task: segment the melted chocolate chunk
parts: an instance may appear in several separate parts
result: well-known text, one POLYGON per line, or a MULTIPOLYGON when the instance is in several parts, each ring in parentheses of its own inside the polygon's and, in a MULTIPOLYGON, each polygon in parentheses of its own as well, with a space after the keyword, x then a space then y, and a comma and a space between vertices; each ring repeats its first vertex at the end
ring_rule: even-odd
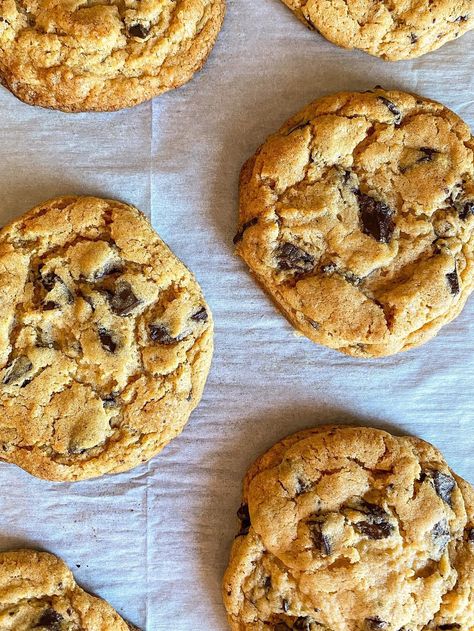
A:
POLYGON ((314 268, 315 260, 313 256, 302 249, 288 242, 285 242, 278 247, 276 251, 276 255, 278 263, 278 268, 281 270, 288 270, 300 272, 309 272, 314 268))
POLYGON ((311 486, 309 483, 300 478, 298 478, 296 483, 295 492, 296 490, 296 495, 299 495, 307 491, 311 486))
POLYGON ((111 333, 104 328, 98 328, 98 333, 101 344, 103 348, 111 353, 114 353, 117 347, 117 345, 112 336, 111 333))
POLYGON ((237 536, 247 535, 249 531, 251 524, 248 506, 247 504, 241 504, 237 512, 237 516, 241 523, 241 526, 237 536))
POLYGON ((116 396, 114 393, 110 393, 102 398, 104 408, 108 408, 115 407, 115 406, 117 402, 116 396))
POLYGON ((454 268, 453 272, 448 273, 447 272, 446 277, 450 290, 451 294, 455 295, 459 294, 460 290, 459 280, 457 272, 456 268, 455 270, 454 268))
POLYGON ((311 618, 305 616, 303 617, 298 617, 295 621, 293 625, 293 629, 299 631, 311 631, 312 622, 311 618))
POLYGON ((272 586, 272 581, 270 576, 266 576, 268 577, 265 577, 263 585, 266 592, 270 591, 270 590, 272 586))
POLYGON ((291 631, 291 627, 290 627, 284 622, 280 622, 274 627, 274 631, 291 631))
POLYGON ((250 220, 244 223, 236 234, 233 239, 233 243, 236 244, 242 240, 244 232, 250 227, 257 224, 259 218, 255 217, 250 220))
POLYGON ((446 503, 451 506, 452 504, 452 493, 456 485, 454 479, 450 476, 440 472, 441 471, 432 471, 432 478, 435 490, 439 497, 446 503))
POLYGON ((94 280, 99 280, 105 277, 113 275, 123 273, 123 266, 120 262, 114 261, 105 266, 104 268, 98 271, 94 275, 94 280))
POLYGON ((401 122, 402 118, 402 114, 399 108, 391 101, 385 97, 383 96, 378 96, 378 98, 389 110, 394 116, 395 118, 395 124, 399 124, 401 122))
POLYGON ((50 292, 58 281, 62 283, 62 280, 55 274, 51 272, 43 276, 41 276, 41 282, 43 286, 46 291, 50 292))
POLYGON ((357 509, 368 517, 368 519, 354 523, 355 530, 361 534, 366 536, 371 539, 378 540, 390 537, 394 530, 394 527, 388 520, 389 515, 383 508, 377 505, 363 501, 357 509))
POLYGON ((328 536, 323 533, 322 528, 322 524, 317 521, 312 522, 308 522, 308 526, 312 540, 314 545, 318 550, 322 556, 329 556, 332 550, 330 540, 328 536))
POLYGON ((145 39, 148 35, 150 31, 150 26, 145 26, 144 24, 138 23, 129 27, 128 32, 130 36, 142 39, 145 39))
POLYGON ((470 528, 467 532, 467 539, 469 543, 474 543, 474 528, 470 528))
POLYGON ((437 627, 439 630, 448 631, 448 630, 461 629, 461 625, 457 623, 448 623, 450 624, 446 624, 440 625, 437 627))
POLYGON ((365 621, 365 625, 367 630, 370 631, 377 631, 385 629, 388 627, 388 623, 377 616, 378 617, 374 617, 366 618, 365 621))
POLYGON ((114 292, 107 292, 109 303, 112 310, 116 315, 123 316, 127 315, 136 307, 140 304, 140 300, 135 295, 130 284, 126 281, 119 281, 115 286, 114 292))
POLYGON ((469 201, 465 201, 459 205, 459 216, 461 220, 465 221, 470 215, 474 215, 474 201, 470 200, 469 201))
POLYGON ((386 204, 377 200, 372 197, 357 190, 356 194, 358 201, 360 217, 362 226, 362 231, 372 237, 377 241, 381 243, 390 243, 394 231, 395 225, 393 219, 394 211, 386 204))
POLYGON ((7 366, 5 375, 2 383, 5 385, 10 385, 18 381, 31 370, 33 366, 31 362, 28 357, 23 355, 16 358, 7 366))
POLYGON ((432 534, 433 542, 436 547, 437 557, 436 561, 441 557, 449 543, 451 536, 447 520, 444 519, 437 523, 436 523, 432 530, 432 534))
POLYGON ((155 324, 151 324, 149 327, 149 331, 150 337, 153 341, 158 343, 162 345, 170 345, 179 341, 183 338, 179 336, 176 338, 172 337, 169 332, 166 326, 162 325, 155 324))
POLYGON ((199 322, 199 321, 206 322, 208 319, 208 313, 205 307, 201 307, 198 311, 191 316, 191 320, 199 322))
POLYGON ((60 305, 57 303, 53 301, 48 301, 43 304, 43 310, 45 310, 45 311, 58 309, 60 305))
POLYGON ((48 607, 42 614, 36 626, 37 627, 44 627, 50 631, 61 631, 61 623, 63 620, 63 616, 53 609, 48 607))
POLYGON ((420 163, 429 162, 433 160, 433 156, 439 153, 439 151, 435 149, 428 147, 420 147, 419 151, 424 155, 418 159, 418 163, 420 163))

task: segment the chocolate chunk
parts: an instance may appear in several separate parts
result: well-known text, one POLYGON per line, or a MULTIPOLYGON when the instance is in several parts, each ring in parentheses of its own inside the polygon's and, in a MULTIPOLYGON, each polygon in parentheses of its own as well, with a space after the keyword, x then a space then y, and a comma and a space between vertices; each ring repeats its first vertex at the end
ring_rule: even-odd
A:
POLYGON ((399 108, 391 101, 385 97, 379 95, 377 98, 385 105, 394 116, 395 118, 395 123, 398 124, 401 122, 402 118, 402 114, 399 108))
POLYGON ((469 201, 465 201, 458 205, 459 215, 460 219, 464 221, 471 215, 474 215, 474 201, 470 200, 469 201))
POLYGON ((452 493, 456 485, 454 479, 450 476, 436 470, 431 472, 430 476, 432 480, 435 490, 439 497, 446 503, 451 506, 452 504, 452 493))
POLYGON ((439 560, 443 554, 445 550, 448 545, 451 538, 451 534, 449 528, 447 520, 443 519, 435 524, 432 530, 432 535, 433 541, 436 547, 437 556, 436 560, 439 560))
POLYGON ((166 326, 162 325, 155 324, 151 324, 149 327, 149 331, 150 337, 153 341, 158 343, 162 345, 170 345, 175 343, 181 340, 183 336, 179 336, 175 338, 170 335, 168 330, 166 326))
POLYGON ((109 303, 112 310, 116 315, 125 316, 129 314, 134 308, 140 304, 140 300, 133 293, 131 285, 126 281, 119 281, 115 286, 114 292, 107 292, 109 303))
POLYGON ((43 276, 41 276, 41 282, 46 291, 51 291, 57 282, 62 282, 62 281, 56 274, 51 272, 43 276))
POLYGON ((354 524, 354 528, 361 534, 366 536, 371 539, 376 540, 387 538, 392 534, 394 527, 389 523, 381 520, 376 522, 362 521, 354 524))
POLYGON ((365 625, 367 630, 370 631, 377 631, 388 628, 388 623, 377 616, 378 617, 370 617, 365 619, 365 625))
POLYGON ((289 610, 289 604, 287 600, 286 599, 282 599, 282 608, 285 613, 287 613, 289 610))
POLYGON ((290 270, 300 272, 310 272, 314 267, 315 260, 313 256, 302 249, 288 242, 285 242, 278 247, 276 251, 276 255, 278 263, 278 268, 281 270, 290 270))
POLYGON ((104 328, 100 327, 98 330, 98 333, 101 344, 105 350, 109 351, 110 353, 114 353, 117 347, 117 343, 113 339, 112 335, 104 328))
POLYGON ((312 621, 310 617, 303 616, 305 617, 298 617, 295 621, 293 625, 293 629, 299 631, 311 631, 311 630, 312 621))
POLYGON ((113 261, 108 263, 104 268, 98 271, 94 275, 94 280, 99 280, 104 277, 122 273, 123 271, 123 264, 117 261, 113 261))
POLYGON ((418 150, 424 155, 418 159, 418 163, 421 163, 428 162, 432 161, 434 155, 439 153, 439 151, 435 149, 428 147, 422 147, 418 150))
POLYGON ((458 23, 467 21, 469 16, 467 15, 462 15, 458 17, 453 21, 458 23))
POLYGON ((147 37, 150 31, 150 26, 144 26, 146 25, 139 23, 137 23, 129 27, 128 32, 130 36, 138 38, 143 39, 147 37))
POLYGON ((271 589, 272 585, 272 581, 270 576, 266 576, 263 583, 265 591, 267 592, 271 589))
POLYGON ((474 528, 470 528, 467 532, 467 539, 469 543, 474 543, 474 528))
POLYGON ((390 243, 394 231, 395 225, 393 219, 394 211, 386 204, 377 200, 372 197, 357 190, 356 194, 358 201, 361 222, 362 224, 362 231, 372 237, 377 241, 381 243, 390 243))
POLYGON ((205 307, 201 307, 200 309, 191 316, 191 319, 198 322, 200 321, 205 322, 208 320, 208 313, 205 307))
POLYGON ((59 304, 53 301, 48 301, 43 304, 43 310, 47 311, 50 310, 54 310, 59 308, 59 304))
POLYGON ((247 535, 249 531, 251 524, 248 506, 247 504, 241 504, 237 512, 237 516, 241 523, 241 526, 237 536, 247 535))
POLYGON ((244 233, 248 228, 252 226, 257 224, 259 218, 255 217, 250 220, 244 223, 233 238, 233 243, 236 244, 241 241, 244 233))
POLYGON ((439 630, 448 631, 448 630, 461 629, 461 625, 457 623, 448 623, 450 624, 446 624, 440 625, 437 627, 439 630))
POLYGON ((330 540, 328 536, 324 534, 322 530, 322 526, 321 522, 315 521, 311 521, 313 522, 308 522, 308 526, 312 540, 314 545, 318 550, 322 556, 329 556, 332 550, 330 540))
POLYGON ((290 627, 284 622, 280 622, 274 627, 274 631, 291 631, 291 627, 290 627))
POLYGON ((53 609, 48 607, 42 614, 35 627, 44 627, 50 631, 61 631, 61 623, 63 620, 63 616, 53 609))
POLYGON ((103 407, 107 409, 108 408, 115 407, 115 406, 117 402, 116 396, 114 393, 110 393, 102 398, 103 403, 103 407))
POLYGON ((460 291, 459 279, 458 276, 457 271, 456 269, 451 272, 446 274, 446 278, 452 295, 458 295, 460 291))
POLYGON ((310 483, 307 482, 300 478, 297 478, 295 489, 296 495, 299 495, 305 492, 311 487, 310 483))
POLYGON ((12 361, 6 369, 6 373, 3 379, 3 385, 11 385, 19 380, 31 370, 33 366, 31 362, 28 357, 23 355, 18 357, 12 361))
POLYGON ((410 40, 412 44, 414 44, 418 41, 418 37, 414 32, 410 33, 410 40))

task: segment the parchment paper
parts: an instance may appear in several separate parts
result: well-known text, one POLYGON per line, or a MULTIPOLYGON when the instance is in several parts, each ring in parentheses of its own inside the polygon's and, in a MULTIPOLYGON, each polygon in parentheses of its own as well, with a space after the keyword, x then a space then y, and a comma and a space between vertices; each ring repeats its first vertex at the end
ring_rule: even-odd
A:
POLYGON ((473 445, 474 297, 469 301, 461 316, 424 347, 390 358, 371 361, 354 360, 295 336, 232 252, 231 240, 236 228, 237 182, 241 164, 271 132, 306 103, 322 95, 344 89, 367 89, 377 84, 409 90, 444 102, 472 125, 474 121, 474 32, 416 61, 390 63, 338 48, 305 29, 278 0, 229 0, 225 26, 205 69, 187 86, 134 109, 117 113, 68 115, 26 106, 0 88, 0 221, 4 222, 50 197, 71 193, 116 197, 136 205, 150 215, 155 227, 176 253, 197 274, 216 319, 215 357, 204 397, 182 435, 150 463, 125 474, 74 484, 58 484, 39 481, 12 465, 1 464, 0 548, 27 545, 49 550, 64 558, 84 587, 106 598, 124 616, 147 631, 225 631, 226 625, 220 594, 220 583, 236 527, 235 512, 240 502, 241 478, 252 460, 284 435, 323 422, 354 422, 377 425, 399 433, 412 433, 438 444, 456 471, 474 483, 473 445))

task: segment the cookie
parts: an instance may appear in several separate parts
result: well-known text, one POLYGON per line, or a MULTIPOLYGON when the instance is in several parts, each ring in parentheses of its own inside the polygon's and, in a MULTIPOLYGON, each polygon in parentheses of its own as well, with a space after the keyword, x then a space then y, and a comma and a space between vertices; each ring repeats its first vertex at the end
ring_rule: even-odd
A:
POLYGON ((0 291, 2 308, 0 316, 0 458, 44 479, 55 480, 78 480, 129 469, 151 458, 181 431, 201 397, 212 355, 212 316, 194 277, 158 237, 145 217, 137 209, 117 201, 87 197, 60 197, 38 206, 0 231, 0 291))
POLYGON ((330 41, 344 48, 359 49, 386 60, 398 60, 414 58, 438 49, 444 44, 462 35, 474 27, 474 14, 472 0, 393 0, 389 2, 380 2, 380 0, 360 0, 354 3, 343 0, 282 0, 309 29, 317 31, 330 41))
POLYGON ((396 437, 378 429, 324 426, 298 433, 283 440, 264 455, 249 469, 244 482, 243 502, 238 514, 242 523, 233 545, 230 563, 224 577, 223 596, 230 626, 235 631, 413 631, 472 630, 474 626, 474 489, 451 471, 437 448, 417 438, 396 437))
POLYGON ((317 100, 288 121, 262 145, 241 172, 239 229, 235 239, 237 253, 246 261, 260 283, 293 325, 311 340, 354 356, 372 357, 388 355, 420 345, 435 335, 441 327, 459 314, 473 288, 474 218, 474 140, 466 124, 443 105, 408 93, 376 89, 363 93, 342 93, 317 100))
POLYGON ((223 21, 226 0, 150 0, 132 3, 113 0, 59 2, 51 0, 0 0, 0 80, 14 94, 26 103, 66 111, 109 111, 133 106, 186 83, 203 65, 214 44, 223 21))
POLYGON ((0 628, 4 631, 99 631, 139 631, 136 627, 124 621, 107 602, 84 591, 77 585, 71 572, 62 560, 51 554, 27 549, 0 553, 0 628))

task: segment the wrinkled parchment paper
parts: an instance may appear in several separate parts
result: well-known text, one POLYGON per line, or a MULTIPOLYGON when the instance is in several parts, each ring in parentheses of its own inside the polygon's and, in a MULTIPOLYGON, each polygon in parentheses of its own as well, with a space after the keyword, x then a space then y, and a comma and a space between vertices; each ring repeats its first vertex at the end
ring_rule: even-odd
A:
POLYGON ((303 27, 278 0, 229 0, 225 26, 205 69, 188 86, 131 110, 108 114, 67 115, 24 105, 0 88, 0 219, 2 223, 50 197, 68 193, 93 194, 121 199, 143 209, 172 250, 197 274, 216 319, 215 357, 204 397, 182 435, 152 461, 128 473, 75 484, 48 483, 34 478, 12 465, 1 464, 0 547, 33 546, 51 551, 66 559, 81 585, 107 599, 124 616, 147 631, 225 631, 226 623, 220 596, 220 583, 237 526, 235 518, 244 471, 254 458, 284 435, 323 422, 355 422, 378 425, 394 432, 415 434, 439 445, 456 471, 474 483, 474 296, 460 317, 424 347, 391 358, 367 361, 346 357, 296 336, 231 251, 236 222, 238 173, 242 163, 271 132, 306 103, 322 95, 342 89, 367 89, 377 84, 409 90, 440 100, 474 125, 474 32, 416 61, 387 63, 358 52, 343 51, 303 27))

